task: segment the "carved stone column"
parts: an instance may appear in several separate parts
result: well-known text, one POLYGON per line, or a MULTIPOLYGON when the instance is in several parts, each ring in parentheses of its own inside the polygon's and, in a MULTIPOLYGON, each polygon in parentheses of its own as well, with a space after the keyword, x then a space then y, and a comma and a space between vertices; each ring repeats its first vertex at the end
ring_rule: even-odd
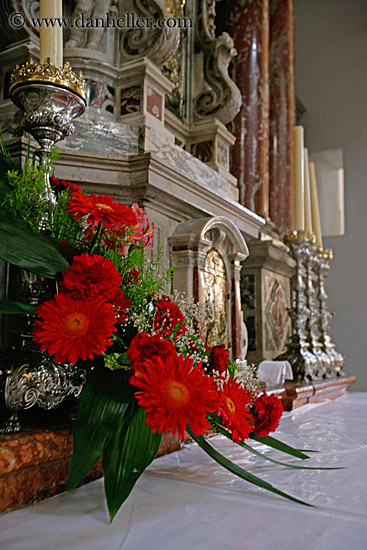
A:
POLYGON ((241 275, 241 299, 245 322, 248 332, 248 348, 247 357, 248 361, 258 364, 263 360, 272 360, 283 351, 290 334, 291 324, 287 311, 291 304, 291 288, 290 281, 295 269, 295 261, 289 256, 287 247, 280 241, 262 234, 260 239, 252 239, 248 241, 249 256, 243 264, 241 275))
POLYGON ((242 315, 239 283, 241 263, 248 255, 248 251, 245 241, 236 226, 229 219, 221 217, 195 219, 180 223, 169 240, 170 248, 171 264, 174 268, 173 279, 173 289, 193 297, 195 301, 210 307, 211 313, 206 323, 204 336, 208 345, 221 344, 230 345, 232 360, 240 357, 243 344, 241 340, 242 328, 242 315))
POLYGON ((268 58, 269 30, 269 0, 231 0, 222 3, 219 8, 223 17, 224 28, 228 29, 233 38, 238 55, 234 61, 234 80, 240 89, 242 98, 242 105, 240 111, 234 121, 234 134, 237 139, 233 149, 233 174, 237 177, 241 204, 254 211, 268 220, 268 147, 269 125, 269 81, 268 58))
POLYGON ((192 64, 189 79, 191 91, 189 100, 190 106, 188 120, 189 128, 186 141, 187 149, 195 156, 225 176, 231 186, 236 188, 237 184, 236 179, 230 174, 230 150, 234 143, 235 139, 227 129, 225 125, 233 120, 239 110, 241 102, 241 95, 237 86, 229 74, 229 65, 237 53, 231 36, 226 32, 217 35, 215 22, 216 8, 216 0, 197 0, 196 7, 194 38, 192 46, 193 54, 191 60, 192 64))
POLYGON ((281 238, 293 228, 293 188, 292 184, 293 164, 293 128, 295 124, 295 91, 294 68, 294 23, 293 0, 270 0, 270 39, 269 52, 270 90, 270 139, 269 162, 269 215, 281 238))

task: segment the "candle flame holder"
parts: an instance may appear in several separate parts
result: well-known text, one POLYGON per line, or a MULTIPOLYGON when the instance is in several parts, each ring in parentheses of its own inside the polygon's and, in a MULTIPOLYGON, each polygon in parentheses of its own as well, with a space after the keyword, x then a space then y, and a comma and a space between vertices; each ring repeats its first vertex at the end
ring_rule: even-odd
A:
MULTIPOLYGON (((38 153, 41 163, 46 162, 52 146, 74 132, 73 119, 83 114, 86 107, 86 83, 82 74, 76 76, 68 62, 61 68, 56 68, 51 62, 49 57, 42 64, 38 65, 32 60, 28 60, 24 65, 15 67, 10 79, 10 96, 12 100, 24 113, 20 128, 31 134, 40 146, 38 153)), ((49 198, 52 203, 52 194, 50 188, 48 174, 45 183, 49 198)))

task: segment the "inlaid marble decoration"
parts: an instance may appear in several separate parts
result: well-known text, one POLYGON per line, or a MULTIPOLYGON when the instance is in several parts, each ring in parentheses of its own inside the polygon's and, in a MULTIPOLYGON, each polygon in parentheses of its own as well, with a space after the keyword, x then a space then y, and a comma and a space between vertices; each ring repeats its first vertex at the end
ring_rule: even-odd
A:
POLYGON ((264 275, 264 282, 265 306, 264 324, 265 336, 265 347, 266 351, 279 352, 283 350, 287 341, 290 329, 290 321, 287 309, 290 306, 289 301, 289 280, 280 276, 274 277, 274 275, 264 275))
POLYGON ((222 166, 227 169, 229 169, 229 147, 224 144, 220 141, 218 141, 217 148, 217 162, 222 166))
POLYGON ((233 172, 238 180, 241 204, 267 218, 268 214, 268 146, 269 124, 269 81, 268 58, 269 20, 269 5, 268 0, 231 0, 217 6, 227 18, 224 28, 228 29, 234 41, 238 54, 234 61, 234 79, 242 94, 242 107, 234 122, 234 133, 237 139, 233 149, 233 172))
POLYGON ((269 211, 270 217, 282 237, 293 228, 293 194, 292 177, 293 169, 292 162, 293 158, 292 145, 293 128, 295 124, 295 91, 294 68, 294 23, 293 0, 270 0, 270 49, 269 53, 270 87, 270 126, 269 185, 269 211))
POLYGON ((204 163, 207 163, 213 161, 214 155, 214 145, 212 140, 208 140, 210 141, 205 141, 193 144, 191 148, 191 153, 197 158, 204 163))
POLYGON ((163 115, 162 111, 163 105, 163 99, 162 95, 155 90, 149 86, 147 89, 147 111, 151 114, 156 118, 162 121, 163 115))
POLYGON ((138 85, 125 88, 121 89, 120 96, 120 115, 126 115, 131 113, 138 112, 142 110, 142 91, 140 85, 138 85))
POLYGON ((87 103, 88 107, 94 107, 98 108, 101 112, 105 111, 109 113, 113 114, 115 110, 115 89, 112 87, 100 81, 90 79, 86 79, 87 87, 87 103))

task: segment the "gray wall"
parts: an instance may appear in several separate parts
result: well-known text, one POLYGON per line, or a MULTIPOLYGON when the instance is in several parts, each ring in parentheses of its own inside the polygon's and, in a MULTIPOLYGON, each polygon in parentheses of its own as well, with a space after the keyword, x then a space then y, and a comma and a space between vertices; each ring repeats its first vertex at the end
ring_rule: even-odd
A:
POLYGON ((296 85, 297 95, 308 110, 302 120, 305 130, 306 147, 312 152, 341 147, 344 154, 346 236, 324 238, 324 247, 333 248, 334 256, 326 289, 329 296, 329 308, 336 313, 331 326, 331 332, 338 348, 346 357, 346 373, 357 375, 357 382, 352 389, 367 391, 367 185, 367 0, 295 0, 296 85))

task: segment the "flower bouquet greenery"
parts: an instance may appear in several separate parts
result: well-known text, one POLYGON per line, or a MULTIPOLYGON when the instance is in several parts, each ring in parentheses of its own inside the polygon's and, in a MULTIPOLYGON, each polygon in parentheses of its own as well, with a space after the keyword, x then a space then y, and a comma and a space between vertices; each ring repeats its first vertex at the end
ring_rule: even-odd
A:
POLYGON ((73 436, 73 452, 67 490, 77 487, 101 456, 106 496, 111 521, 141 475, 157 454, 163 433, 171 431, 183 441, 186 433, 218 463, 245 480, 296 502, 301 502, 241 468, 216 451, 204 436, 208 430, 221 434, 256 455, 290 468, 304 468, 300 465, 280 463, 254 449, 247 441, 258 441, 302 460, 309 456, 269 436, 277 427, 282 413, 282 403, 277 397, 258 392, 238 376, 224 344, 209 348, 201 338, 200 319, 186 312, 201 309, 193 304, 185 309, 164 293, 171 274, 159 275, 159 262, 148 261, 145 250, 151 246, 154 230, 145 213, 136 203, 129 208, 107 195, 86 194, 78 185, 50 177, 53 201, 45 184, 45 175, 51 168, 51 163, 40 166, 28 158, 22 171, 10 160, 4 148, 0 157, 0 258, 56 283, 53 297, 37 306, 3 300, 0 304, 2 313, 34 315, 33 340, 58 363, 80 365, 87 370, 88 376, 79 401, 73 436))

